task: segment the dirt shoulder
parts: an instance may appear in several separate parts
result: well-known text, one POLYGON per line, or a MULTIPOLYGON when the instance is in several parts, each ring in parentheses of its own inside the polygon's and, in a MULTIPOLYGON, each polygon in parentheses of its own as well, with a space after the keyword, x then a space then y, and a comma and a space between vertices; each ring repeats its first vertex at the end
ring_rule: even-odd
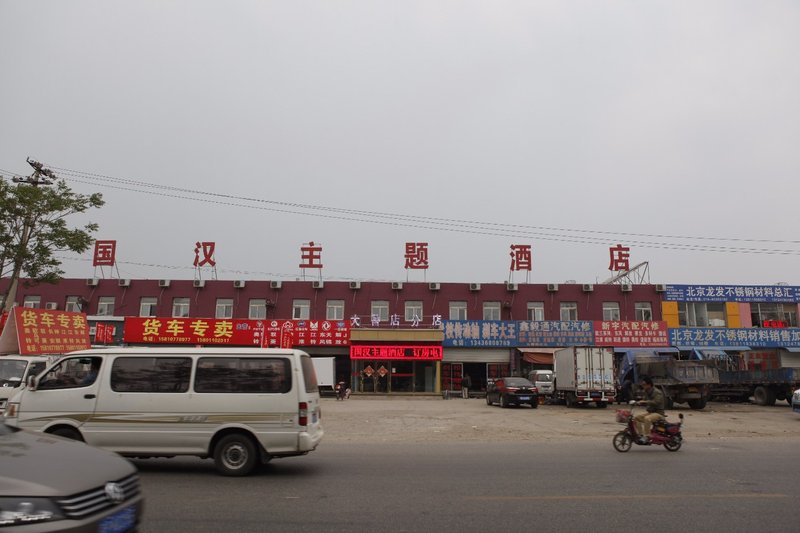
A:
MULTIPOLYGON (((483 399, 456 399, 444 400, 438 397, 392 397, 378 398, 352 397, 344 401, 327 398, 322 399, 323 425, 326 432, 325 440, 331 442, 415 442, 465 440, 470 441, 557 441, 569 437, 609 438, 622 427, 615 420, 615 410, 624 406, 615 406, 604 409, 593 407, 573 408, 557 405, 543 405, 536 409, 525 407, 504 409, 487 405, 483 399)), ((793 413, 788 403, 771 407, 713 402, 703 410, 675 409, 668 411, 668 420, 678 422, 678 413, 684 413, 684 438, 691 439, 776 438, 800 438, 800 415, 793 413)))

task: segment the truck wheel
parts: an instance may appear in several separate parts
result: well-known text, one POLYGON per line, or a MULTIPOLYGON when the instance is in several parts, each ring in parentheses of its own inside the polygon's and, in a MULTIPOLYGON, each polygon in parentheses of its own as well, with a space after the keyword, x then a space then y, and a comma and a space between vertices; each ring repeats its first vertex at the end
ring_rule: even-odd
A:
POLYGON ((565 395, 565 403, 568 408, 574 407, 576 403, 575 395, 571 392, 567 392, 565 395))
POLYGON ((251 439, 247 435, 237 433, 225 436, 218 442, 214 450, 214 456, 215 466, 220 474, 230 476, 243 476, 249 474, 255 466, 258 458, 256 447, 251 439))
POLYGON ((486 400, 487 405, 491 406, 493 403, 490 398, 488 394, 487 393, 486 400))
POLYGON ((696 399, 688 400, 688 404, 691 409, 696 410, 700 410, 704 408, 707 404, 707 399, 703 398, 699 398, 701 399, 696 399))
POLYGON ((759 386, 755 388, 753 396, 754 398, 754 403, 761 406, 765 406, 768 405, 768 389, 763 386, 759 386))

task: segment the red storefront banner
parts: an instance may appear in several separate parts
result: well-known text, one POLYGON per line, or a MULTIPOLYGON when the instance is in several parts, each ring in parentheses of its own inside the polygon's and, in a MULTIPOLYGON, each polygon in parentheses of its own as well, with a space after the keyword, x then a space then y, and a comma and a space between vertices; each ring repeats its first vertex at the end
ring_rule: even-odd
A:
POLYGON ((177 317, 125 317, 123 339, 124 343, 171 344, 193 344, 261 347, 265 328, 265 321, 261 320, 227 319, 216 319, 177 317))
POLYGON ((660 321, 594 321, 593 326, 595 338, 594 343, 598 346, 629 347, 664 347, 669 346, 668 330, 666 322, 660 321))
POLYGON ((343 321, 277 320, 219 319, 141 317, 126 317, 123 338, 125 343, 168 344, 185 344, 291 348, 291 347, 335 345, 342 346, 349 345, 350 332, 348 323, 343 321))
POLYGON ((356 345, 350 347, 350 359, 370 359, 409 360, 441 360, 443 355, 443 350, 442 346, 419 345, 356 345))
POLYGON ((60 354, 90 348, 89 330, 86 315, 82 313, 39 309, 19 307, 15 307, 9 317, 0 337, 0 353, 18 353, 22 355, 51 354, 60 354))

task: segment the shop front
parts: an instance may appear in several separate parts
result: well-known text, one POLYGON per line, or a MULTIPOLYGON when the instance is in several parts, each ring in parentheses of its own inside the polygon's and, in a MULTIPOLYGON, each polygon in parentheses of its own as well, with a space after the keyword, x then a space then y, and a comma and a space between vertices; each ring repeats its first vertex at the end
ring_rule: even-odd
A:
POLYGON ((451 391, 460 391, 463 375, 470 375, 471 391, 481 393, 485 392, 488 384, 497 378, 511 375, 516 367, 516 363, 510 349, 506 348, 445 348, 443 356, 442 369, 442 390, 451 391))
POLYGON ((352 388, 356 394, 435 394, 440 392, 440 380, 442 351, 440 330, 355 330, 351 331, 350 359, 352 388))

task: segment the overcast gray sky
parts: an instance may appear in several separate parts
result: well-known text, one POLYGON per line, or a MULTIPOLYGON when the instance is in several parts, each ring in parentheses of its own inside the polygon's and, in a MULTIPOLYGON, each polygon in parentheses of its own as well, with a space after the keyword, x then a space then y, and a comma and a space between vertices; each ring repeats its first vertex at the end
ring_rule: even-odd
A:
MULTIPOLYGON (((108 1, 0 1, 0 175, 29 174, 28 155, 53 167, 79 192, 102 192, 108 204, 88 217, 102 226, 96 238, 118 240, 117 258, 121 277, 191 279, 195 241, 214 241, 220 279, 293 279, 300 276, 300 246, 310 240, 322 244, 323 279, 497 282, 508 279, 512 243, 533 246, 533 283, 596 282, 609 278, 609 247, 618 243, 631 247, 630 266, 647 260, 652 283, 800 283, 800 243, 798 206, 800 155, 800 3, 794 1, 334 1, 108 1), (405 242, 429 242, 429 271, 404 270, 405 242), (711 251, 710 247, 736 248, 733 252, 711 251)), ((68 277, 92 276, 91 253, 64 261, 68 277)))

